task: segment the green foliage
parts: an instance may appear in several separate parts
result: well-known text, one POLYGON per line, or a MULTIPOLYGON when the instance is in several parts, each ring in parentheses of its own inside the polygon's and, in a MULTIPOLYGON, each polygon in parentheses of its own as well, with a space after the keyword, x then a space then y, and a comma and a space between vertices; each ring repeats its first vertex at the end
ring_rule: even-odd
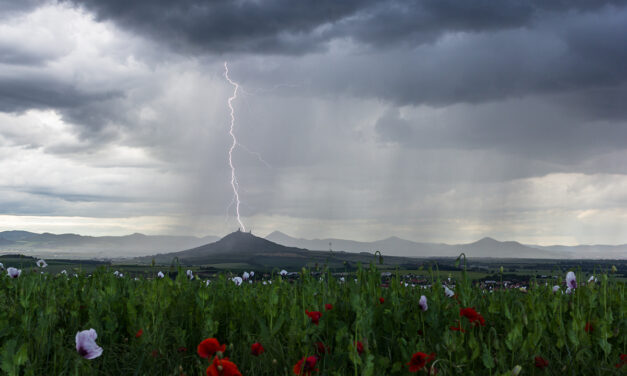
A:
POLYGON ((387 287, 382 286, 380 273, 373 264, 340 282, 327 272, 316 278, 304 269, 296 282, 275 275, 271 282, 237 285, 222 274, 207 286, 204 281, 187 279, 183 271, 179 269, 176 278, 148 279, 116 278, 110 270, 102 268, 89 277, 25 273, 19 278, 0 277, 0 364, 3 375, 112 375, 203 375, 208 363, 196 355, 196 346, 205 338, 214 337, 227 345, 226 356, 236 363, 244 375, 290 375, 294 364, 303 357, 316 354, 317 342, 323 343, 326 349, 317 366, 321 375, 409 375, 407 364, 415 352, 436 353, 435 367, 441 375, 509 375, 518 364, 522 375, 564 374, 571 375, 616 375, 625 370, 614 367, 627 347, 627 329, 625 285, 610 275, 599 276, 599 282, 581 286, 572 294, 553 293, 550 286, 532 284, 526 292, 514 289, 489 292, 472 286, 465 274, 455 287, 456 297, 448 298, 434 272, 429 288, 406 286, 399 276, 393 276, 387 287), (105 350, 99 358, 87 361, 77 354, 74 341, 77 331, 93 328, 98 332, 97 343, 105 350), (459 308, 474 307, 485 319, 485 326, 473 325, 459 314, 459 308), (305 310, 323 312, 319 325, 313 325, 305 310), (266 351, 258 357, 251 355, 250 345, 259 341, 266 351), (550 361, 546 370, 534 366, 535 355, 550 361), (417 304, 421 295, 427 296, 429 309, 424 313, 417 304), (359 355, 356 344, 363 343, 364 351, 359 355), (461 325, 465 332, 449 329, 461 325), (333 304, 332 310, 325 310, 325 304, 333 304))

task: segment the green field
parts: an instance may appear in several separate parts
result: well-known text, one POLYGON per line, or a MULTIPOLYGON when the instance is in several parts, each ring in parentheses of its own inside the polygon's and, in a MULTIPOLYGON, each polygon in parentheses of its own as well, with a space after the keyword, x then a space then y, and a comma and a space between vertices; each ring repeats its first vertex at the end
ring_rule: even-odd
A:
POLYGON ((585 286, 586 276, 578 272, 579 286, 573 294, 553 293, 551 287, 531 280, 526 293, 517 289, 497 290, 491 293, 476 287, 468 274, 456 272, 450 283, 456 294, 454 298, 446 297, 439 275, 432 269, 422 269, 430 288, 406 287, 404 273, 396 272, 388 279, 381 280, 381 271, 372 266, 346 275, 344 284, 328 271, 315 274, 302 270, 298 278, 282 279, 275 271, 264 285, 258 272, 253 282, 238 286, 223 273, 215 274, 208 286, 203 278, 187 279, 184 269, 175 268, 169 278, 155 278, 160 267, 142 267, 142 277, 115 277, 111 267, 81 265, 73 269, 85 268, 78 276, 33 272, 25 272, 18 278, 0 277, 0 302, 4 308, 0 313, 0 369, 7 375, 204 375, 209 362, 196 354, 196 346, 204 339, 212 337, 227 345, 225 353, 244 375, 291 375, 295 364, 305 356, 317 356, 316 375, 410 375, 407 363, 415 352, 436 353, 430 364, 441 375, 509 375, 515 366, 522 366, 522 375, 620 375, 626 369, 614 367, 627 349, 627 329, 625 285, 611 273, 597 274, 598 282, 585 286), (84 359, 76 351, 74 339, 77 332, 91 328, 98 332, 97 344, 104 349, 102 356, 91 360, 84 359), (485 325, 471 324, 467 317, 460 317, 460 308, 474 307, 485 319, 485 325), (266 351, 258 356, 251 355, 251 344, 260 342, 266 351), (323 314, 316 326, 305 311, 319 311, 323 314), (534 367, 536 355, 548 360, 548 366, 543 369, 534 367), (424 313, 418 305, 421 294, 428 299, 428 310, 424 313), (325 354, 319 353, 319 342, 324 344, 325 354), (361 355, 357 350, 357 341, 364 347, 361 355), (332 304, 332 310, 325 310, 325 304, 332 304))

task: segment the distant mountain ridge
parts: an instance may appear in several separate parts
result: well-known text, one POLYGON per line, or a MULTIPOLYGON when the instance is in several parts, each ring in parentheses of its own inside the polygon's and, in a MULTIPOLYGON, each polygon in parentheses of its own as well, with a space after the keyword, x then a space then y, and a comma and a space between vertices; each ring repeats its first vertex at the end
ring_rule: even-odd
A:
POLYGON ((71 255, 98 257, 129 257, 158 252, 176 251, 205 244, 220 239, 215 236, 206 236, 201 238, 189 236, 151 236, 137 233, 123 236, 86 236, 75 234, 36 233, 16 230, 0 232, 0 252, 28 251, 32 253, 55 254, 60 254, 64 256, 73 256, 71 255))
POLYGON ((485 237, 475 242, 466 244, 452 244, 415 242, 396 237, 391 237, 381 240, 370 242, 363 242, 333 238, 325 239, 306 239, 294 238, 277 230, 266 236, 266 239, 288 246, 298 247, 313 250, 328 250, 352 252, 371 252, 380 251, 384 254, 405 257, 454 257, 463 252, 469 257, 518 258, 596 258, 623 259, 627 257, 627 245, 619 245, 613 246, 607 245, 557 246, 546 246, 528 245, 513 241, 499 241, 489 237, 485 237))
POLYGON ((383 255, 383 261, 387 266, 408 267, 415 267, 422 259, 456 257, 462 252, 468 257, 477 258, 546 258, 557 259, 564 258, 560 252, 533 248, 514 241, 503 242, 487 237, 473 243, 453 245, 413 242, 396 237, 392 237, 374 242, 360 242, 338 239, 297 239, 280 232, 269 234, 265 239, 238 230, 213 243, 183 251, 136 258, 139 263, 170 264, 174 262, 184 265, 201 265, 208 267, 229 269, 233 268, 260 267, 266 268, 279 267, 299 268, 304 266, 315 267, 323 264, 336 269, 379 261, 374 252, 381 251, 383 255), (331 242, 331 249, 306 249, 310 247, 328 246, 331 242))
MULTIPOLYGON (((462 251, 469 257, 522 258, 544 258, 623 259, 627 258, 627 245, 588 245, 566 246, 559 245, 543 246, 524 244, 513 241, 499 241, 489 237, 467 244, 452 244, 416 242, 393 236, 378 241, 366 242, 332 238, 324 239, 297 239, 279 231, 275 231, 265 237, 265 240, 290 248, 296 248, 301 250, 345 252, 359 253, 380 251, 386 256, 411 257, 457 257, 462 251)), ((86 236, 75 234, 61 234, 39 233, 17 230, 0 232, 0 253, 20 253, 50 257, 105 258, 129 258, 162 253, 174 253, 206 246, 221 239, 216 236, 195 237, 191 236, 152 236, 137 233, 123 236, 86 236)), ((222 239, 229 239, 229 235, 222 239)))

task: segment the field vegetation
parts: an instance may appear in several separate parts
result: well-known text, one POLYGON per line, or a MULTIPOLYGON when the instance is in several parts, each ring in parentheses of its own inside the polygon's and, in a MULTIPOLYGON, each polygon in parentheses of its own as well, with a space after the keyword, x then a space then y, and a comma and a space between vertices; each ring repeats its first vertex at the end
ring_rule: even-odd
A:
POLYGON ((385 279, 374 264, 339 277, 323 268, 313 272, 304 268, 294 277, 281 276, 278 269, 239 280, 221 271, 209 280, 179 266, 171 270, 157 266, 143 269, 139 277, 104 266, 53 274, 46 268, 31 268, 13 279, 6 272, 0 279, 0 340, 0 369, 6 375, 212 375, 210 365, 222 375, 235 375, 229 367, 215 368, 223 355, 245 375, 389 375, 430 374, 449 375, 622 375, 627 343, 627 329, 625 285, 610 268, 597 270, 593 279, 576 269, 578 286, 567 291, 564 273, 555 281, 530 278, 526 289, 480 288, 465 271, 462 263, 461 272, 450 279, 439 274, 437 265, 419 272, 425 276, 423 283, 411 284, 402 272, 393 272, 385 279), (76 333, 93 328, 97 335, 96 343, 104 351, 90 360, 76 347, 76 333), (199 343, 212 338, 225 346, 224 351, 205 357, 198 356, 199 343), (162 268, 164 277, 157 276, 162 268))

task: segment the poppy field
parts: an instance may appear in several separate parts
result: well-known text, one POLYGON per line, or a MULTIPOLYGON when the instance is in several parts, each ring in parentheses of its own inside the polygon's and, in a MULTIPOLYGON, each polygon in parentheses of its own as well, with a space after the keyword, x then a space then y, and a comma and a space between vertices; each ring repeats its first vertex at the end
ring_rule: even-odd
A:
POLYGON ((384 280, 373 264, 342 280, 325 270, 315 276, 304 268, 296 279, 289 279, 276 272, 268 276, 218 274, 208 282, 180 269, 175 277, 155 269, 153 277, 134 278, 103 267, 91 275, 47 274, 44 267, 37 273, 3 272, 0 283, 0 370, 9 375, 418 375, 620 375, 627 371, 627 302, 624 282, 616 280, 609 269, 589 278, 575 271, 555 281, 533 280, 527 289, 505 289, 483 290, 465 278, 458 280, 439 280, 434 272, 428 285, 410 285, 397 273, 384 280))

